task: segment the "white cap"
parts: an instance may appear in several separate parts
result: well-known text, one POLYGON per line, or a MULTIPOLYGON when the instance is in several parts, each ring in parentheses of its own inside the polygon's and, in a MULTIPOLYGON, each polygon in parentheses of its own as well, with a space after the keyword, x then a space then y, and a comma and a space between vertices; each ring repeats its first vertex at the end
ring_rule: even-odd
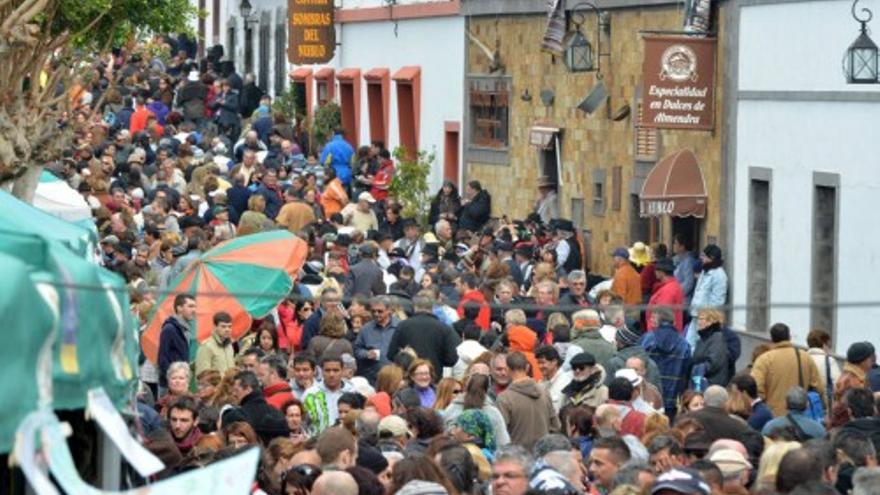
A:
POLYGON ((358 197, 358 201, 366 201, 370 203, 374 203, 377 201, 376 200, 369 192, 365 191, 361 193, 360 193, 358 197))
POLYGON ((623 368, 615 372, 615 378, 625 378, 631 383, 633 387, 639 386, 642 382, 642 378, 635 370, 628 368, 623 368))

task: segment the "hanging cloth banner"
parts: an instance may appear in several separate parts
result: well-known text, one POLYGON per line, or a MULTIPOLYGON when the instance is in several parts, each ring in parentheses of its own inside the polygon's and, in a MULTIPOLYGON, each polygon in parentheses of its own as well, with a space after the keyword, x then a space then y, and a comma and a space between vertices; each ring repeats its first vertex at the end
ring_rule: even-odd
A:
POLYGON ((548 0, 548 22, 542 42, 541 47, 542 51, 559 56, 564 52, 563 41, 566 32, 565 11, 565 0, 548 0))

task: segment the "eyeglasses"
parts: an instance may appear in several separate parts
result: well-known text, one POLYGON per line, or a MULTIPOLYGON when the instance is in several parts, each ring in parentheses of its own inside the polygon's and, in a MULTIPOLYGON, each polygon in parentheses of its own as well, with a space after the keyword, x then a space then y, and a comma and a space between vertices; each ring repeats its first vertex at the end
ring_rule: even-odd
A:
POLYGON ((458 388, 459 389, 454 389, 453 392, 454 394, 458 394, 462 393, 462 389, 458 388))
POLYGON ((580 371, 584 370, 588 368, 588 366, 584 365, 572 365, 572 370, 576 371, 580 371))
POLYGON ((292 473, 302 477, 312 478, 315 479, 322 474, 321 468, 310 464, 300 464, 289 469, 282 474, 281 480, 283 486, 292 473))
POLYGON ((509 480, 513 480, 527 477, 524 473, 519 473, 508 472, 504 473, 492 473, 489 478, 494 481, 498 480, 502 478, 509 480))

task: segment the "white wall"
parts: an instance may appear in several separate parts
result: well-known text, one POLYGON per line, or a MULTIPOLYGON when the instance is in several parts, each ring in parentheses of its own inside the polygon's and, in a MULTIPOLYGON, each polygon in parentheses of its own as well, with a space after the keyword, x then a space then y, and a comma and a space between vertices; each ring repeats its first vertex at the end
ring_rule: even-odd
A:
MULTIPOLYGON (((880 113, 880 103, 858 102, 784 101, 796 95, 780 93, 778 101, 739 100, 736 135, 735 264, 731 270, 734 283, 733 304, 747 303, 749 167, 772 168, 770 199, 770 295, 772 303, 808 303, 811 299, 811 271, 813 172, 840 174, 837 281, 838 303, 880 301, 876 275, 880 270, 880 222, 875 209, 880 192, 880 156, 877 152, 880 134, 877 118, 880 113)), ((843 52, 855 38, 857 26, 850 16, 848 2, 807 2, 742 8, 740 32, 739 91, 879 91, 880 87, 847 86, 839 65, 843 52)), ((843 354, 853 341, 878 339, 872 329, 880 319, 880 307, 840 309, 837 314, 836 351, 843 354)), ((770 322, 782 321, 790 325, 796 340, 803 344, 810 329, 810 309, 776 309, 770 311, 770 322)), ((745 326, 745 312, 736 312, 734 323, 745 326)))
MULTIPOLYGON (((341 46, 337 48, 337 55, 333 62, 337 68, 360 67, 363 73, 375 67, 387 67, 392 74, 403 66, 421 66, 420 147, 426 151, 436 151, 436 160, 431 176, 432 191, 442 183, 444 148, 444 121, 462 122, 464 90, 464 20, 460 17, 440 17, 403 21, 399 22, 396 38, 393 22, 387 21, 344 24, 341 28, 341 46)), ((389 142, 385 144, 392 150, 399 144, 396 91, 392 80, 389 110, 389 142)), ((369 143, 369 116, 367 104, 366 83, 361 84, 361 106, 360 143, 369 143)))
MULTIPOLYGON (((810 1, 801 3, 785 3, 743 7, 740 15, 739 60, 739 90, 818 90, 863 91, 865 85, 849 85, 845 83, 842 66, 845 51, 859 34, 859 25, 851 16, 851 1, 810 1)), ((875 12, 880 12, 880 3, 875 0, 861 0, 860 6, 873 8, 875 12)), ((876 30, 880 29, 880 17, 868 25, 876 30)), ((875 33, 874 40, 880 43, 880 38, 875 33)))
MULTIPOLYGON (((464 17, 450 16, 399 20, 395 37, 395 23, 389 20, 337 24, 337 41, 336 56, 325 65, 336 69, 361 68, 362 74, 375 67, 387 67, 392 74, 401 67, 416 65, 421 67, 420 148, 436 152, 436 160, 430 179, 432 192, 442 184, 444 156, 444 121, 463 123, 465 50, 464 17)), ((230 19, 235 17, 238 29, 237 46, 234 56, 239 73, 243 73, 244 61, 243 22, 239 15, 237 0, 221 0, 224 16, 221 26, 220 41, 228 51, 226 31, 230 19)), ((392 81, 389 109, 389 150, 399 145, 396 92, 392 81)), ((259 20, 261 11, 271 11, 273 31, 279 7, 286 12, 287 0, 252 0, 254 15, 259 20)), ((369 117, 365 84, 362 80, 360 143, 369 143, 369 117)), ((348 9, 388 6, 383 0, 335 0, 336 5, 348 9)), ((254 34, 254 73, 259 70, 258 32, 254 34)), ((399 0, 398 5, 436 2, 436 0, 399 0)), ((274 82, 274 59, 270 59, 270 76, 274 82)), ((464 136, 460 136, 459 157, 464 136)), ((274 50, 270 50, 270 57, 274 57, 274 50)), ((294 67, 287 63, 287 71, 294 67)))

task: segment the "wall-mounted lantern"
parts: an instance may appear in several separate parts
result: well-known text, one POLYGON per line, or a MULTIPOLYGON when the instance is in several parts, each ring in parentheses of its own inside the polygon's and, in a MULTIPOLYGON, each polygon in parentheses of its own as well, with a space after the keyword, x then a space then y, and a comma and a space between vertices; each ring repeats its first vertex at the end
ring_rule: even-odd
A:
POLYGON ((601 79, 601 67, 600 60, 602 56, 610 56, 610 54, 601 52, 601 32, 609 30, 610 26, 606 14, 599 10, 597 6, 591 2, 587 1, 578 3, 571 8, 571 18, 574 28, 567 34, 563 45, 565 49, 564 60, 567 67, 571 72, 597 72, 597 78, 601 79), (582 8, 588 8, 593 10, 597 16, 596 33, 596 52, 594 56, 592 44, 582 31, 582 27, 585 22, 584 13, 577 11, 582 8))
POLYGON ((863 17, 859 17, 856 12, 856 6, 859 0, 854 0, 852 7, 852 17, 861 24, 860 33, 854 42, 848 48, 844 58, 844 71, 848 84, 877 84, 880 80, 878 80, 878 47, 869 36, 867 32, 867 23, 871 21, 873 15, 870 9, 866 8, 861 9, 863 17))

